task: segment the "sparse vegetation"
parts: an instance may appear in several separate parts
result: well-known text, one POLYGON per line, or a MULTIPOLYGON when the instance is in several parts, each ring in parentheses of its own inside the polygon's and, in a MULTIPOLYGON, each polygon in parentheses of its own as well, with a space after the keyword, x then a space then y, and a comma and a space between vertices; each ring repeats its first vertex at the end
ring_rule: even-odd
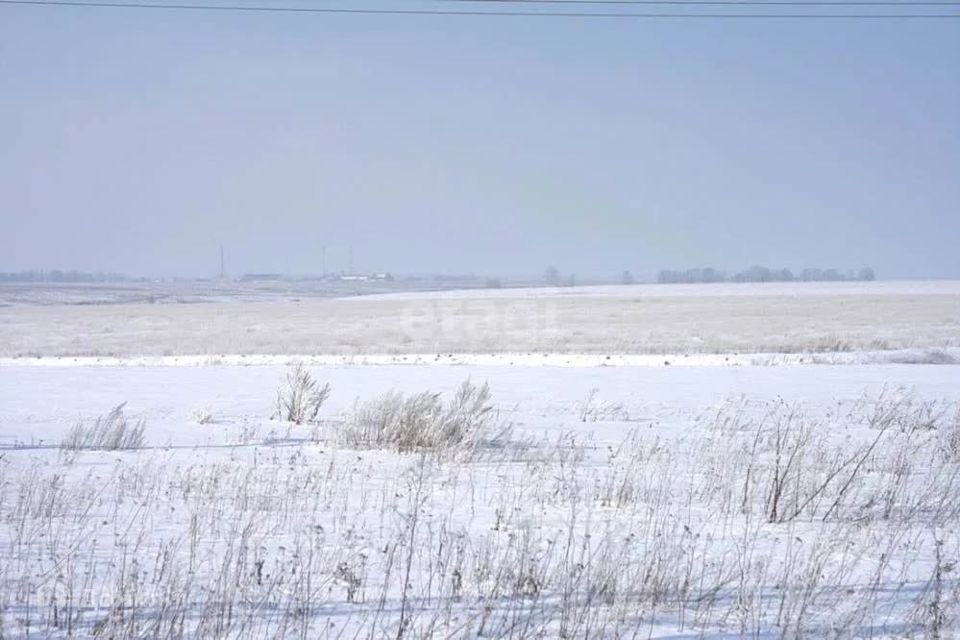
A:
MULTIPOLYGON (((501 291, 480 290, 452 297, 425 294, 423 299, 320 300, 319 292, 303 291, 297 312, 278 318, 278 308, 247 302, 247 296, 275 296, 278 290, 245 291, 244 301, 219 304, 152 305, 137 310, 138 322, 126 322, 120 305, 110 304, 116 296, 149 296, 153 289, 117 292, 101 300, 90 295, 103 295, 100 287, 76 294, 88 303, 81 314, 49 314, 42 306, 23 303, 38 300, 20 286, 0 293, 11 306, 0 309, 4 330, 0 357, 107 357, 135 353, 152 360, 188 359, 200 363, 246 364, 264 360, 264 354, 274 354, 270 364, 310 354, 338 355, 348 360, 361 354, 466 354, 505 355, 512 361, 524 354, 539 356, 544 353, 608 355, 653 354, 801 354, 834 352, 837 346, 855 361, 960 362, 960 334, 955 321, 960 311, 960 284, 945 281, 927 284, 913 296, 907 284, 893 282, 802 285, 803 295, 785 295, 797 285, 742 284, 718 285, 715 296, 696 287, 670 291, 658 285, 585 287, 575 295, 560 289, 529 298, 510 290, 507 281, 501 291)), ((226 293, 197 291, 190 299, 219 300, 226 293)), ((159 300, 173 300, 174 292, 155 292, 159 300)), ((557 287, 568 279, 557 275, 557 287)))
POLYGON ((958 407, 953 416, 951 421, 943 426, 941 439, 942 449, 947 460, 954 462, 960 462, 960 407, 958 407))
POLYGON ((142 419, 130 424, 124 413, 125 402, 114 407, 108 414, 97 417, 91 425, 79 420, 68 434, 61 444, 61 448, 74 451, 87 450, 97 450, 116 451, 143 448, 145 441, 144 435, 145 423, 142 419))
POLYGON ((630 419, 629 413, 624 407, 622 403, 606 401, 598 401, 599 388, 593 387, 588 392, 584 398, 579 404, 578 411, 581 422, 616 421, 624 421, 630 419))
POLYGON ((475 450, 478 445, 502 439, 506 429, 501 425, 496 433, 496 413, 491 402, 489 385, 477 386, 469 380, 462 383, 452 398, 445 404, 440 393, 426 391, 405 396, 398 392, 392 391, 370 401, 359 403, 339 433, 343 441, 351 445, 393 449, 399 452, 430 450, 442 455, 475 450))
POLYGON ((318 383, 301 363, 297 363, 287 372, 285 384, 277 390, 276 415, 279 419, 299 425, 315 421, 321 407, 330 395, 330 385, 326 383, 322 386, 318 383))
MULTIPOLYGON (((229 442, 246 445, 202 461, 191 448, 160 450, 148 456, 84 458, 84 464, 63 464, 25 451, 0 466, 0 530, 11 552, 0 555, 0 573, 14 588, 0 590, 0 626, 6 636, 83 637, 382 637, 403 638, 453 637, 572 638, 734 635, 738 637, 851 638, 894 634, 902 638, 948 638, 958 635, 955 552, 960 546, 960 461, 944 455, 957 404, 929 403, 897 388, 820 413, 787 400, 731 402, 681 430, 661 430, 611 414, 603 428, 626 428, 623 437, 594 440, 597 429, 502 444, 506 435, 489 387, 466 380, 453 394, 391 392, 355 405, 340 424, 326 424, 324 438, 295 440, 258 437, 262 416, 224 422, 229 442)), ((119 433, 142 432, 142 421, 130 425, 120 406, 64 441, 77 449, 112 449, 119 433)), ((563 402, 551 419, 576 429, 595 415, 581 403, 563 402)))
POLYGON ((213 411, 207 408, 198 408, 193 411, 191 415, 192 418, 195 423, 201 425, 212 424, 217 422, 217 416, 213 411))

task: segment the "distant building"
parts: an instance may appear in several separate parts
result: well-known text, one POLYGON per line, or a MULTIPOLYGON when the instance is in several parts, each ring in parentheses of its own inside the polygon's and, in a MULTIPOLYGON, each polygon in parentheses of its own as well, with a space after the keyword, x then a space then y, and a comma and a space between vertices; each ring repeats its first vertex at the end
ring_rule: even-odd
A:
POLYGON ((341 274, 335 278, 341 281, 362 282, 373 280, 378 281, 393 281, 394 279, 390 273, 386 272, 376 273, 368 275, 362 274, 341 274))
POLYGON ((241 278, 241 282, 260 282, 267 281, 269 282, 282 280, 282 275, 273 273, 246 273, 241 278))

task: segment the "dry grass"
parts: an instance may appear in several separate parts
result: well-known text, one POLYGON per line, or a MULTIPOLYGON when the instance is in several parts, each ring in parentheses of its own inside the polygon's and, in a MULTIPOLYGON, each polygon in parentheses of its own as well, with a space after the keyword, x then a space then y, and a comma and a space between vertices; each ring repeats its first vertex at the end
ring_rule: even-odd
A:
MULTIPOLYGON (((351 447, 341 450, 334 441, 236 449, 221 457, 198 457, 195 451, 159 451, 148 456, 105 456, 80 447, 71 466, 20 451, 0 464, 0 531, 6 544, 0 558, 0 631, 3 637, 200 638, 380 638, 500 637, 504 638, 729 637, 758 638, 958 637, 956 558, 960 544, 960 461, 944 459, 942 440, 958 407, 925 403, 903 394, 866 399, 848 412, 817 416, 801 405, 780 401, 756 411, 730 405, 667 440, 640 426, 609 449, 568 437, 533 442, 519 459, 503 448, 480 460, 432 454, 463 451, 497 433, 496 409, 487 386, 466 382, 447 400, 437 393, 391 394, 359 405, 341 435, 351 447)), ((122 405, 96 424, 121 423, 122 405)), ((579 421, 578 405, 570 404, 569 419, 579 421)))
POLYGON ((287 373, 285 383, 277 390, 276 411, 277 418, 299 425, 315 421, 321 407, 330 394, 330 384, 321 385, 315 380, 302 363, 297 363, 287 373))
POLYGON ((502 440, 507 430, 498 425, 489 387, 486 383, 478 387, 467 379, 460 386, 452 398, 445 404, 440 393, 426 391, 405 396, 394 391, 369 401, 356 404, 353 413, 338 433, 341 440, 353 446, 385 448, 403 453, 415 451, 431 451, 438 455, 452 455, 475 451, 479 446, 502 440))
POLYGON ((136 449, 142 448, 145 443, 144 433, 145 429, 145 423, 142 419, 130 424, 124 413, 125 403, 121 403, 112 409, 108 414, 97 417, 91 425, 80 421, 70 431, 61 444, 61 448, 72 451, 87 450, 101 450, 112 451, 136 449))
POLYGON ((902 292, 854 295, 832 293, 827 288, 819 295, 766 295, 760 286, 754 295, 698 295, 658 297, 658 287, 649 287, 634 295, 628 286, 617 296, 486 297, 482 291, 460 299, 368 299, 263 303, 247 302, 213 303, 200 305, 18 306, 0 309, 0 323, 5 328, 0 355, 91 356, 266 354, 457 353, 700 353, 807 352, 959 346, 956 321, 960 314, 960 294, 909 295, 902 292))

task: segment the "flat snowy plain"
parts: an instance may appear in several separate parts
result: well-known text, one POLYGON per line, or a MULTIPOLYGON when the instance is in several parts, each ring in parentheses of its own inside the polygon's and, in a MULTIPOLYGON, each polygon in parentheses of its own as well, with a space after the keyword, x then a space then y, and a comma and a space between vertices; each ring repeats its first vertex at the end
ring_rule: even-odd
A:
MULTIPOLYGON (((225 303, 220 296, 201 298, 190 304, 94 304, 76 300, 68 307, 50 304, 50 292, 40 287, 33 296, 45 304, 16 304, 0 308, 0 357, 232 355, 364 355, 532 353, 592 354, 791 353, 960 347, 960 283, 949 281, 928 282, 814 283, 691 285, 643 285, 395 294, 334 299, 264 300, 245 298, 225 303)), ((21 290, 18 300, 32 299, 21 290)))
MULTIPOLYGON (((746 326, 756 332, 749 356, 719 352, 720 341, 669 355, 618 350, 615 332, 595 333, 596 351, 496 353, 464 350, 447 354, 369 348, 365 358, 343 351, 248 349, 239 330, 229 336, 235 349, 189 350, 199 338, 187 336, 172 349, 167 331, 122 328, 127 306, 43 307, 51 315, 31 328, 15 318, 30 306, 2 310, 17 341, 51 357, 18 358, 5 337, 0 367, 0 629, 3 637, 374 638, 386 637, 947 638, 960 636, 960 368, 953 355, 958 344, 957 296, 936 283, 928 289, 821 294, 697 295, 670 311, 682 325, 662 327, 682 345, 687 311, 748 300, 746 326), (356 437, 358 426, 390 421, 391 399, 435 391, 448 403, 465 379, 490 385, 489 411, 458 410, 477 435, 464 442, 408 449, 356 437), (824 327, 803 328, 812 342, 847 341, 847 351, 776 351, 758 316, 772 295, 777 309, 856 306, 824 327), (298 359, 315 379, 332 387, 315 420, 299 425, 276 417, 277 392, 298 359), (143 440, 130 449, 102 450, 77 438, 120 402, 129 430, 142 422, 143 440), (76 332, 76 312, 102 312, 124 337, 104 356, 90 355, 99 337, 76 332), (885 312, 894 305, 919 323, 912 336, 885 312), (858 349, 883 333, 896 349, 858 349)), ((267 324, 288 322, 285 304, 256 309, 267 324)), ((725 321, 734 342, 750 338, 732 310, 725 321)), ((400 297, 415 308, 439 298, 471 296, 448 293, 400 297)), ((203 313, 210 305, 162 306, 176 314, 203 313)), ((593 292, 587 306, 604 297, 624 307, 634 298, 593 292)), ((344 306, 395 303, 389 299, 337 301, 344 306)), ((511 294, 496 294, 525 304, 539 295, 511 294)), ((568 315, 561 314, 557 331, 572 334, 568 315)), ((293 330, 288 345, 306 344, 293 330)), ((248 303, 236 303, 242 324, 248 303)))

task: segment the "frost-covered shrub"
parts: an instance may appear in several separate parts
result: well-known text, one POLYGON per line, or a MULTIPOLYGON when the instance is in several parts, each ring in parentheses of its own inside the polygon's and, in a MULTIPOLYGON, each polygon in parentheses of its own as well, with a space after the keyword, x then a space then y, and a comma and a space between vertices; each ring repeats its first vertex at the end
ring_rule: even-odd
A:
POLYGON ((948 423, 950 406, 942 402, 918 399, 910 390, 903 388, 885 389, 874 399, 864 398, 866 420, 871 427, 877 429, 892 427, 901 432, 908 433, 927 431, 932 432, 948 423))
POLYGON ((320 408, 329 396, 330 392, 329 383, 321 386, 304 367, 302 363, 298 363, 287 373, 285 385, 278 388, 276 417, 300 425, 315 420, 320 408))
POLYGON ((116 405, 106 416, 100 416, 90 425, 79 422, 73 427, 61 444, 62 448, 70 450, 107 450, 111 451, 135 449, 143 447, 145 442, 144 434, 145 422, 141 419, 132 424, 127 419, 123 412, 126 402, 116 405))
POLYGON ((958 405, 954 413, 953 419, 941 429, 941 440, 943 452, 948 461, 956 462, 960 462, 960 405, 958 405))
POLYGON ((493 433, 496 414, 490 401, 490 392, 488 384, 478 386, 467 380, 459 388, 455 395, 448 403, 444 403, 440 393, 426 391, 406 396, 396 391, 388 392, 377 398, 357 405, 341 431, 341 439, 352 445, 369 446, 393 449, 402 452, 421 450, 451 451, 459 449, 470 449, 483 442, 498 439, 503 433, 493 433))
POLYGON ((593 387, 587 394, 583 400, 578 404, 577 409, 578 416, 581 422, 616 421, 623 421, 631 419, 629 414, 622 403, 618 403, 606 401, 602 402, 597 402, 597 396, 599 392, 599 388, 593 387))
POLYGON ((217 422, 217 417, 211 409, 203 408, 198 408, 193 411, 191 415, 194 422, 200 425, 212 424, 217 422))

